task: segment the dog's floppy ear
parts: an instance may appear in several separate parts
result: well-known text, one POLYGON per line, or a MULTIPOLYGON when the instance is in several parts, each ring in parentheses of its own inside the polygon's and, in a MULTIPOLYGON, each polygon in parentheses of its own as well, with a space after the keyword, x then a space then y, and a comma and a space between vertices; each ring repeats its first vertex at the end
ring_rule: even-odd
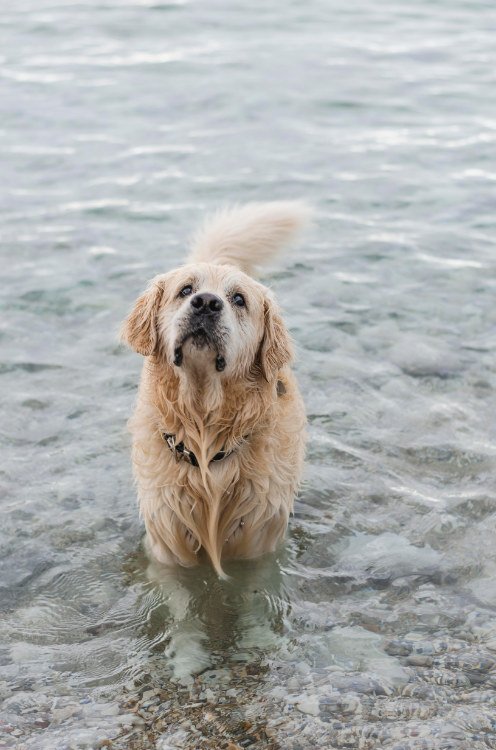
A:
POLYGON ((160 277, 156 277, 150 283, 146 290, 137 300, 133 309, 121 328, 121 339, 136 351, 144 356, 149 356, 156 351, 158 341, 157 318, 164 290, 164 284, 160 277))
POLYGON ((270 382, 277 378, 280 369, 291 361, 293 357, 293 348, 291 340, 277 305, 269 295, 266 295, 264 303, 264 333, 258 355, 257 357, 261 372, 266 381, 270 382))

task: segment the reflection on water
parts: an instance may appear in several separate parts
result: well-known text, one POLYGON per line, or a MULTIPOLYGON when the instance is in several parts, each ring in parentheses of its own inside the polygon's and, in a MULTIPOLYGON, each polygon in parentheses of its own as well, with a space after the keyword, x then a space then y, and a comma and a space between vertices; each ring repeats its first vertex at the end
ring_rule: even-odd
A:
POLYGON ((1 19, 2 291, 0 301, 0 493, 3 511, 0 532, 0 747, 40 750, 110 746, 120 749, 359 748, 366 750, 479 750, 496 747, 496 695, 495 312, 494 132, 495 9, 491 3, 364 2, 255 3, 20 0, 3 8, 1 19), (117 344, 118 325, 149 278, 183 260, 186 240, 204 212, 222 203, 303 197, 317 208, 317 224, 303 244, 264 276, 280 300, 299 353, 296 369, 308 409, 310 437, 306 475, 285 546, 272 558, 229 566, 230 580, 219 582, 208 568, 169 572, 151 567, 142 553, 125 423, 132 409, 141 362, 117 344))

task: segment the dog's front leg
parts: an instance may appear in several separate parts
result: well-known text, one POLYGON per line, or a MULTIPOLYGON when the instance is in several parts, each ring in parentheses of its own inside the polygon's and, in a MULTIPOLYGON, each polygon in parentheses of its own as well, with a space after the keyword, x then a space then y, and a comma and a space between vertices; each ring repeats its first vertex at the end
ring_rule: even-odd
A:
POLYGON ((171 617, 163 624, 168 636, 168 645, 164 653, 172 669, 173 678, 183 684, 191 684, 195 675, 211 666, 211 655, 206 645, 207 637, 201 621, 195 613, 195 595, 180 581, 180 572, 177 567, 161 565, 152 560, 147 567, 147 578, 156 585, 171 617))

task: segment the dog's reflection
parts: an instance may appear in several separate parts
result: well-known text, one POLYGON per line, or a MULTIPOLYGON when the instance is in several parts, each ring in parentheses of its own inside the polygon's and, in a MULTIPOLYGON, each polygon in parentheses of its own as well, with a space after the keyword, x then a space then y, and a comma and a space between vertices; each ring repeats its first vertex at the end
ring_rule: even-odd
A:
POLYGON ((143 553, 139 562, 140 576, 145 584, 144 599, 141 603, 146 611, 147 635, 153 649, 163 651, 174 679, 185 684, 191 682, 198 673, 220 664, 228 656, 240 661, 248 660, 256 653, 287 647, 284 637, 285 619, 289 612, 289 597, 285 588, 280 555, 268 555, 257 560, 237 561, 226 565, 227 580, 220 580, 207 564, 192 568, 166 567, 151 561, 143 553))

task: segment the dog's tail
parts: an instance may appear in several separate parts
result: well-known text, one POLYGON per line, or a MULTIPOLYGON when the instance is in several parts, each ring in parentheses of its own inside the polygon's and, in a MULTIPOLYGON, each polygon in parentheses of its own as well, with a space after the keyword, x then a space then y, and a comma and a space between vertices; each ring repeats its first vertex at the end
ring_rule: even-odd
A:
POLYGON ((234 265, 247 273, 252 274, 256 268, 278 252, 281 247, 295 236, 300 228, 306 224, 311 216, 311 209, 301 201, 280 201, 282 202, 250 203, 240 206, 236 205, 222 209, 209 218, 193 239, 190 261, 234 265))

